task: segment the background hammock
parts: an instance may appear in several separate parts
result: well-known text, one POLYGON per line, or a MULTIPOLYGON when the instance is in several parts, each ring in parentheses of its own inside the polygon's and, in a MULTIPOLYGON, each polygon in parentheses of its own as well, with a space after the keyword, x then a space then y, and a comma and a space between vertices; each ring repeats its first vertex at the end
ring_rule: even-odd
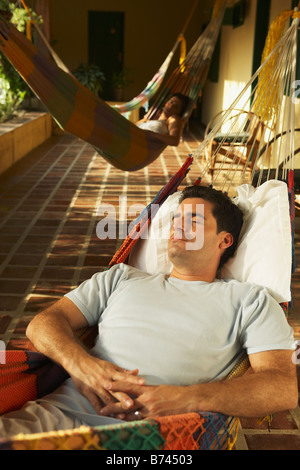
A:
MULTIPOLYGON (((195 0, 194 4, 183 27, 174 44, 174 45, 164 61, 158 70, 142 91, 135 97, 129 101, 121 104, 112 105, 114 109, 118 110, 119 112, 128 116, 130 112, 144 105, 147 105, 151 98, 154 96, 161 85, 176 51, 179 45, 181 46, 179 63, 181 64, 185 59, 186 55, 186 43, 184 35, 191 19, 198 4, 199 0, 195 0)), ((24 0, 20 0, 24 8, 31 19, 29 24, 34 26, 47 49, 58 67, 62 70, 71 75, 72 73, 56 53, 43 33, 24 0)), ((32 37, 30 28, 25 28, 30 32, 26 35, 28 39, 32 40, 32 37)))
POLYGON ((300 12, 292 10, 285 10, 272 23, 265 45, 262 58, 262 64, 242 90, 228 109, 222 111, 208 124, 203 141, 194 154, 194 158, 200 158, 205 155, 203 171, 201 177, 210 172, 212 185, 224 191, 234 193, 234 187, 243 183, 248 183, 256 185, 271 178, 288 180, 288 170, 294 170, 295 156, 299 150, 295 146, 295 138, 300 136, 299 129, 295 128, 295 83, 297 56, 297 34, 300 12), (288 21, 293 18, 291 26, 284 32, 288 21))
MULTIPOLYGON (((84 87, 70 75, 59 68, 54 62, 47 58, 35 48, 31 42, 12 25, 4 21, 0 21, 0 49, 47 108, 59 125, 66 131, 88 142, 110 163, 121 170, 132 171, 146 166, 158 157, 165 146, 159 142, 147 131, 140 129, 111 107, 84 87)), ((226 4, 225 0, 217 0, 213 16, 211 21, 184 61, 174 73, 172 79, 167 86, 165 96, 170 92, 180 91, 185 93, 193 99, 196 100, 207 75, 215 43, 221 26, 226 4)))

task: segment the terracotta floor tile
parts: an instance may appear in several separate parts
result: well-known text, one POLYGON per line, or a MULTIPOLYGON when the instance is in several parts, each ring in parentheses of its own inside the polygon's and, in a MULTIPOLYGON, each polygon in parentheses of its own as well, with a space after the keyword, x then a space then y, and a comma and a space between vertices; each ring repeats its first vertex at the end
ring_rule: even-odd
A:
POLYGON ((11 321, 12 317, 11 315, 1 315, 0 318, 0 335, 4 335, 11 321))
POLYGON ((29 266, 38 266, 44 256, 44 252, 40 254, 23 254, 19 253, 19 254, 13 256, 10 260, 10 265, 29 266))
POLYGON ((29 280, 15 280, 1 279, 0 277, 0 294, 5 294, 3 293, 12 294, 24 294, 30 282, 29 280))
POLYGON ((78 260, 78 256, 76 255, 56 255, 52 253, 48 256, 46 264, 45 262, 45 267, 50 266, 62 266, 75 267, 77 264, 78 260))
POLYGON ((22 302, 22 298, 21 296, 19 297, 15 295, 0 295, 0 311, 8 311, 12 312, 16 310, 21 302, 22 302))
POLYGON ((0 249, 3 243, 6 248, 7 243, 8 244, 12 244, 16 243, 19 239, 20 238, 16 235, 8 235, 3 233, 1 229, 0 238, 0 249))
POLYGON ((35 273, 37 268, 34 266, 21 266, 23 267, 15 266, 7 266, 0 274, 0 278, 13 279, 32 279, 32 278, 35 273))
POLYGON ((108 266, 104 265, 103 266, 95 267, 94 268, 90 267, 85 267, 81 269, 79 281, 82 282, 88 279, 94 275, 95 273, 104 271, 104 269, 108 266))
POLYGON ((245 437, 249 450, 273 450, 300 450, 300 435, 290 434, 273 434, 262 434, 246 435, 245 437))
POLYGON ((82 251, 83 247, 83 243, 75 242, 77 241, 73 239, 73 241, 68 244, 61 244, 56 242, 53 246, 51 250, 51 254, 64 256, 65 255, 79 255, 82 251))
POLYGON ((80 226, 67 225, 65 224, 61 231, 61 234, 73 234, 86 235, 89 227, 84 225, 80 226))
POLYGON ((26 337, 22 338, 14 338, 12 337, 9 341, 7 345, 7 350, 22 350, 20 351, 27 350, 34 350, 34 349, 31 343, 26 337))
POLYGON ((58 297, 42 296, 31 296, 28 301, 24 310, 24 312, 39 312, 47 308, 59 299, 58 297))
MULTIPOLYGON (((270 424, 270 430, 276 429, 289 430, 293 429, 297 429, 297 425, 293 417, 289 411, 277 413, 274 414, 270 424)), ((253 418, 241 418, 241 422, 243 429, 253 429, 268 430, 268 424, 267 420, 259 423, 257 419, 253 418)))
POLYGON ((36 284, 32 292, 33 294, 46 295, 53 295, 58 297, 62 296, 70 291, 72 287, 72 283, 71 281, 53 280, 39 280, 36 284))
POLYGON ((84 262, 84 266, 99 266, 108 265, 111 259, 111 257, 112 256, 108 255, 99 254, 98 256, 90 255, 85 256, 84 262))
POLYGON ((27 243, 22 244, 17 248, 16 253, 17 254, 43 254, 47 251, 48 243, 44 243, 44 239, 41 237, 39 237, 39 241, 35 243, 27 243))
POLYGON ((40 276, 40 279, 50 279, 59 281, 60 280, 69 280, 73 278, 75 267, 66 267, 48 266, 43 269, 40 276))

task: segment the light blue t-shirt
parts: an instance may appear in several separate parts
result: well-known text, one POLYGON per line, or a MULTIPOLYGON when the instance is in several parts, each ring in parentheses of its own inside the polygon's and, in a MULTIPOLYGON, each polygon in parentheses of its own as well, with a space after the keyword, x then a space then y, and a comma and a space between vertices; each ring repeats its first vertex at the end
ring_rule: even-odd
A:
POLYGON ((90 325, 99 324, 99 334, 93 351, 97 356, 130 370, 138 368, 146 383, 154 385, 159 384, 188 385, 225 378, 238 361, 245 350, 248 354, 277 349, 294 349, 293 330, 288 324, 282 309, 268 293, 266 289, 253 284, 219 280, 211 283, 200 281, 186 281, 163 275, 150 275, 124 264, 120 264, 105 272, 96 274, 66 296, 78 306, 90 325))

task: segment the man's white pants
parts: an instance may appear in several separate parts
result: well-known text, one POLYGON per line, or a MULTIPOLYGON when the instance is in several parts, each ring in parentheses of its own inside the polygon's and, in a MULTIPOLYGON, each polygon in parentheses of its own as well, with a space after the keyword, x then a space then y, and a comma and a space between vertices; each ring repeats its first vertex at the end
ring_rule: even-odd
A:
POLYGON ((58 409, 57 407, 47 403, 41 403, 41 404, 34 402, 28 402, 22 409, 10 412, 1 416, 0 417, 0 437, 5 438, 9 438, 20 433, 29 434, 45 432, 57 430, 64 430, 76 428, 84 424, 81 420, 58 409))
POLYGON ((36 401, 30 401, 21 409, 4 414, 0 416, 0 438, 9 438, 20 433, 29 434, 61 430, 68 430, 77 428, 83 425, 88 426, 99 426, 109 424, 116 424, 124 422, 113 418, 100 416, 96 414, 89 401, 78 392, 74 386, 72 380, 68 379, 54 392, 36 401))

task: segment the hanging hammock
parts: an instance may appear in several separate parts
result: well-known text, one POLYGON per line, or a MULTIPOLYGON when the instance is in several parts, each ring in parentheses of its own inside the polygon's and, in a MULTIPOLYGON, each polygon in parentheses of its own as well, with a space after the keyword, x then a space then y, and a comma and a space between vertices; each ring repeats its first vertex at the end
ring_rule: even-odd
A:
MULTIPOLYGON (((129 102, 116 105, 113 107, 123 114, 130 112, 136 109, 148 104, 151 98, 155 96, 166 75, 168 69, 172 59, 179 44, 181 45, 180 54, 179 65, 183 64, 186 58, 186 41, 184 35, 186 30, 198 4, 199 0, 195 0, 194 4, 182 29, 172 49, 158 71, 154 76, 148 83, 144 90, 131 100, 129 102)), ((217 11, 218 6, 217 3, 214 11, 212 15, 215 15, 217 11)))
MULTIPOLYGON (((8 439, 0 437, 0 450, 15 450, 19 449, 38 450, 149 450, 212 450, 231 449, 235 442, 237 430, 237 419, 219 413, 201 412, 191 413, 112 425, 89 427, 82 426, 75 430, 26 435, 22 434, 8 439)), ((0 388, 1 392, 0 415, 21 408, 28 400, 35 400, 55 390, 68 376, 65 370, 37 351, 6 351, 4 361, 0 354, 0 388)), ((150 222, 152 205, 162 205, 170 195, 175 193, 190 169, 193 159, 189 157, 180 169, 160 191, 152 202, 137 220, 133 229, 110 263, 109 267, 117 263, 126 261, 134 245, 138 240, 150 222)), ((247 365, 244 361, 236 366, 229 375, 228 380, 245 372, 247 365)))
POLYGON ((206 172, 212 175, 211 183, 227 193, 234 186, 246 183, 257 185, 271 178, 288 180, 288 170, 294 170, 295 154, 300 150, 295 148, 295 138, 300 129, 295 128, 295 74, 297 58, 297 31, 300 13, 293 10, 287 10, 278 16, 271 25, 263 53, 262 64, 227 110, 222 111, 208 124, 204 139, 194 155, 194 159, 205 155, 202 177, 206 172), (293 23, 284 34, 285 23, 292 17, 293 23))
MULTIPOLYGON (((186 43, 184 35, 199 1, 200 0, 196 0, 182 29, 180 34, 179 34, 173 47, 162 64, 159 69, 153 77, 147 84, 143 91, 127 103, 112 105, 114 109, 118 110, 121 113, 126 115, 132 111, 144 105, 146 105, 155 94, 161 85, 179 44, 181 45, 180 54, 180 63, 184 62, 186 55, 186 43)), ((24 8, 31 19, 28 25, 29 34, 25 34, 29 40, 31 36, 30 28, 32 24, 35 28, 53 59, 58 67, 70 75, 72 75, 71 71, 68 68, 62 61, 56 53, 43 33, 26 4, 24 0, 20 0, 24 8)))
MULTIPOLYGON (((150 133, 137 127, 118 112, 92 93, 71 76, 60 68, 36 49, 31 42, 12 25, 4 21, 0 21, 0 49, 47 108, 61 128, 91 144, 107 161, 117 168, 127 171, 132 171, 145 167, 157 158, 165 146, 154 139, 150 133)), ((168 91, 183 91, 195 101, 206 77, 215 43, 221 26, 226 4, 225 0, 217 0, 212 20, 190 51, 185 60, 175 72, 176 82, 167 87, 168 91)))
MULTIPOLYGON (((199 412, 139 421, 115 425, 56 432, 44 433, 38 435, 20 436, 7 440, 0 438, 0 449, 10 449, 103 449, 113 450, 120 449, 144 449, 187 450, 232 448, 237 434, 238 420, 218 413, 199 412)), ((253 97, 252 109, 267 123, 276 113, 276 122, 280 119, 282 102, 285 102, 284 109, 285 125, 279 136, 278 127, 275 131, 276 151, 272 152, 271 158, 278 162, 283 158, 284 174, 288 178, 290 205, 290 221, 293 228, 294 205, 293 185, 294 139, 293 126, 294 122, 293 81, 295 76, 296 50, 295 46, 299 17, 291 11, 286 18, 294 15, 295 18, 291 26, 265 60, 254 77, 264 77, 266 70, 270 70, 273 59, 277 57, 282 69, 279 74, 275 66, 277 80, 272 77, 274 71, 269 74, 267 79, 277 86, 266 90, 277 98, 270 100, 266 93, 258 101, 253 97), (283 156, 278 153, 283 143, 287 150, 283 156), (289 78, 282 72, 286 67, 289 71, 289 78), (278 59, 282 54, 285 60, 278 59), (286 43, 290 51, 286 51, 286 43)), ((23 357, 14 357, 18 353, 8 350, 8 359, 12 362, 3 367, 2 382, 10 390, 14 390, 15 381, 19 381, 20 391, 23 386, 27 393, 17 397, 23 402, 37 395, 40 375, 40 365, 51 368, 53 364, 37 353, 22 353, 23 357)), ((195 158, 202 158, 204 150, 220 130, 227 117, 245 92, 248 97, 249 88, 254 80, 251 80, 225 115, 225 119, 218 124, 193 156, 188 158, 182 168, 158 194, 152 204, 167 204, 188 171, 195 158)), ((110 266, 127 260, 138 239, 149 224, 151 216, 150 206, 138 217, 134 228, 111 261, 110 266)), ((246 360, 238 363, 228 378, 229 380, 245 372, 250 364, 246 360)), ((225 181, 227 190, 233 188, 234 183, 229 171, 229 181, 225 181)), ((262 178, 258 178, 256 184, 259 189, 263 187, 262 178)), ((287 301, 281 305, 287 312, 287 301)), ((62 370, 56 370, 55 374, 58 378, 62 370)), ((8 398, 16 398, 16 394, 8 394, 8 398)), ((261 150, 257 152, 258 158, 262 158, 261 150)), ((15 407, 21 406, 21 403, 14 403, 15 407)), ((240 165, 240 158, 234 163, 240 165)), ((263 86, 261 81, 256 88, 263 86)), ((277 18, 275 24, 281 23, 277 18)), ((198 179, 194 184, 200 184, 198 179)), ((52 382, 54 388, 58 385, 52 382)), ((225 183, 221 177, 221 184, 225 183)), ((277 170, 275 176, 279 176, 277 170)))

